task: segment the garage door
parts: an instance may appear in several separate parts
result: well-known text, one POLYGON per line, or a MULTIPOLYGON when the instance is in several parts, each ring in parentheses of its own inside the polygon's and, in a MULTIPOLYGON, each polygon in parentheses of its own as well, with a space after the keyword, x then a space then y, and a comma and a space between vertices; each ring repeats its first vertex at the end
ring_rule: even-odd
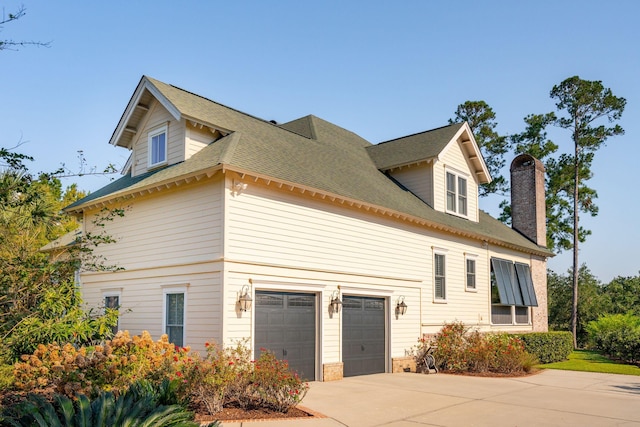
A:
POLYGON ((306 380, 315 380, 316 354, 316 296, 312 294, 257 291, 255 303, 255 339, 256 359, 260 354, 262 349, 270 350, 280 359, 288 361, 290 367, 306 380))
POLYGON ((342 325, 344 377, 385 372, 386 361, 385 342, 386 331, 385 312, 385 300, 381 298, 375 298, 351 296, 343 296, 343 321, 342 325))

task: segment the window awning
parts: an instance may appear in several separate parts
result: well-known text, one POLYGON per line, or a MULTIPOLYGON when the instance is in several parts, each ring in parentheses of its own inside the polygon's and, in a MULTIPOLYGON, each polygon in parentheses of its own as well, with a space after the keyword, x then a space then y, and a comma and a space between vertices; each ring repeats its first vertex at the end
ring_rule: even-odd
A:
POLYGON ((491 258, 491 261, 500 299, 500 304, 506 305, 525 306, 538 306, 535 294, 529 266, 525 264, 517 263, 497 258, 491 258))

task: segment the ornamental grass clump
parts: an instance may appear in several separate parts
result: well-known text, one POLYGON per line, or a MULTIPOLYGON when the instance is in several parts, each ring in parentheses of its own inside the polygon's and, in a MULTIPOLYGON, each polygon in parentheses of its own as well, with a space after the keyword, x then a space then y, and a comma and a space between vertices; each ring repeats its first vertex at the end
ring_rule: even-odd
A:
POLYGON ((529 372, 537 362, 533 356, 526 352, 523 341, 517 336, 502 332, 492 333, 482 333, 476 330, 471 330, 461 322, 456 322, 445 325, 432 341, 421 340, 419 346, 431 345, 435 347, 434 356, 439 368, 443 371, 457 373, 488 373, 514 375, 529 372))

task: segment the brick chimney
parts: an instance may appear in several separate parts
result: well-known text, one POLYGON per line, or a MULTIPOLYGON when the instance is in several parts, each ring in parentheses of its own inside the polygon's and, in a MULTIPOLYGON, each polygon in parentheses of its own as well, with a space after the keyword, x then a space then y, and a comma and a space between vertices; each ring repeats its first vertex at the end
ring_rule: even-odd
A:
POLYGON ((511 202, 512 228, 539 245, 546 247, 546 219, 545 196, 545 168, 539 160, 529 154, 521 154, 514 159, 510 166, 511 180, 511 202))

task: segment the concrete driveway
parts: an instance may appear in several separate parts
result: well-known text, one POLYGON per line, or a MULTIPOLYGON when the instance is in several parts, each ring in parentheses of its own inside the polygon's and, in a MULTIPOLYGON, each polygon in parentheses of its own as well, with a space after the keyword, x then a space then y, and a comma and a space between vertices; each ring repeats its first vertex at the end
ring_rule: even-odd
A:
POLYGON ((381 374, 348 378, 339 381, 313 383, 302 405, 327 417, 308 420, 269 421, 238 423, 224 423, 225 427, 251 426, 274 427, 325 427, 348 426, 355 427, 378 426, 398 427, 439 426, 640 426, 640 377, 621 375, 545 370, 539 374, 521 378, 488 378, 435 374, 429 375, 409 373, 395 374, 381 374))

